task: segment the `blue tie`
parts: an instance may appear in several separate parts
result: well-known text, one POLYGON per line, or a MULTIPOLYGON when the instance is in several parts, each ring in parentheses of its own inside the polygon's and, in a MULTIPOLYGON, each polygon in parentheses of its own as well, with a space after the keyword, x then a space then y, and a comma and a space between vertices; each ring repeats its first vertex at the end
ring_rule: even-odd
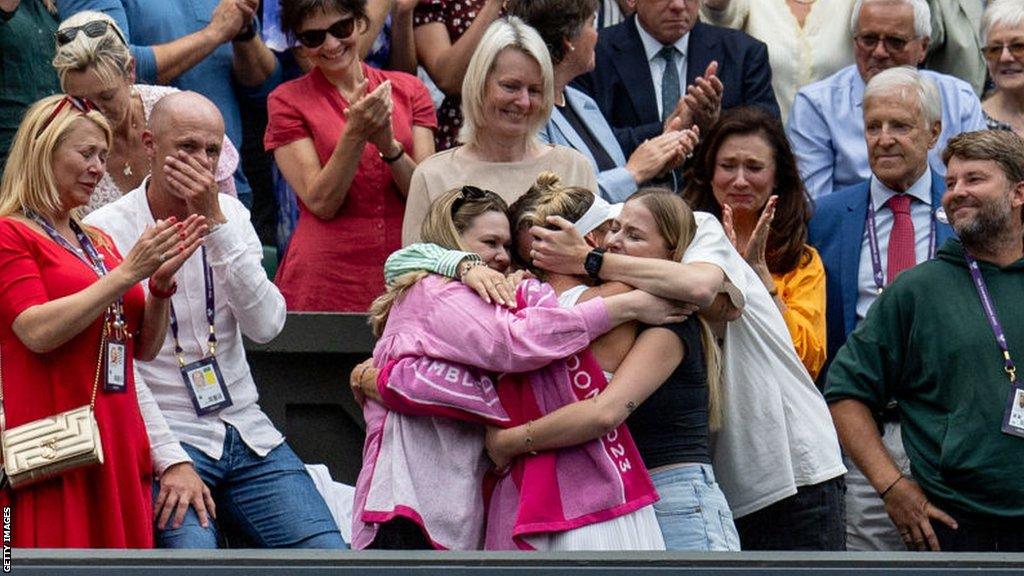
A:
POLYGON ((661 118, 663 122, 673 112, 680 97, 680 82, 678 70, 676 63, 676 55, 678 52, 675 46, 665 46, 658 52, 657 56, 663 59, 666 63, 666 67, 661 81, 662 111, 661 118))

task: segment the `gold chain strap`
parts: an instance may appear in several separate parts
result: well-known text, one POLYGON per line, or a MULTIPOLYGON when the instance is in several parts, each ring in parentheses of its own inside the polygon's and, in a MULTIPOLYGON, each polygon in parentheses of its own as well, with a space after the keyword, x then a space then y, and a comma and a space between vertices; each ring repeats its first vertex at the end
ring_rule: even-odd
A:
POLYGON ((105 321, 101 330, 101 335, 97 365, 94 381, 94 385, 91 393, 90 406, 90 410, 94 411, 96 396, 103 364, 104 350, 108 329, 109 331, 108 325, 105 321))
MULTIPOLYGON (((94 381, 94 385, 91 392, 90 405, 90 409, 94 410, 99 381, 102 369, 104 350, 108 328, 105 322, 101 332, 101 337, 98 356, 97 365, 94 381)), ((0 355, 0 431, 6 430, 5 411, 3 407, 2 368, 2 355, 0 355)))

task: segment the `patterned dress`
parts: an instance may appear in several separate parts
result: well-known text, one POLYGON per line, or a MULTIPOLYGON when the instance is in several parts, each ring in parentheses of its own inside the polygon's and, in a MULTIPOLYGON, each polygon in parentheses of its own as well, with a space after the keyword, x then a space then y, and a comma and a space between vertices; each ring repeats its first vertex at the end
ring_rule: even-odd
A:
MULTIPOLYGON (((422 0, 416 7, 414 13, 414 27, 436 22, 443 23, 453 44, 462 36, 471 25, 487 0, 422 0)), ((435 135, 435 151, 442 151, 458 145, 458 134, 462 124, 461 97, 457 95, 446 95, 437 113, 438 129, 435 135)))

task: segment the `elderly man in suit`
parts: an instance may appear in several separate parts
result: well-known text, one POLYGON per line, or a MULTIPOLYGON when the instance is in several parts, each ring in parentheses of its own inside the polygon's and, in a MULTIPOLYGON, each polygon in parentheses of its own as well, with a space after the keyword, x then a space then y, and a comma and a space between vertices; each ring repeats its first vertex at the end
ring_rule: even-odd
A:
POLYGON ((646 140, 660 134, 668 123, 677 116, 684 120, 678 127, 688 128, 695 123, 706 130, 716 119, 720 110, 742 105, 759 105, 778 116, 779 110, 771 84, 771 73, 766 45, 739 31, 705 24, 697 21, 701 0, 636 0, 636 14, 620 24, 601 30, 597 46, 595 71, 576 80, 577 86, 593 97, 613 128, 624 152, 628 155, 646 140))
MULTIPOLYGON (((944 179, 929 167, 928 155, 942 133, 940 92, 930 78, 907 66, 888 69, 873 77, 865 89, 863 112, 868 158, 873 174, 865 181, 821 199, 809 226, 809 241, 819 251, 826 269, 828 353, 831 360, 886 286, 902 271, 935 256, 936 248, 952 235, 940 202, 945 189, 944 179)), ((876 492, 852 462, 847 462, 847 548, 851 550, 901 550, 903 543, 876 492)), ((894 459, 909 476, 909 464, 901 440, 897 411, 892 406, 879 416, 885 431, 884 441, 894 459)))
MULTIPOLYGON (((881 71, 898 66, 916 66, 924 61, 931 41, 932 29, 930 10, 926 0, 857 0, 851 18, 855 63, 818 82, 805 86, 798 91, 786 125, 786 132, 797 158, 800 171, 808 192, 816 200, 841 189, 866 180, 871 173, 864 143, 863 104, 865 84, 881 71)), ((930 154, 930 166, 941 175, 945 175, 945 166, 938 154, 948 139, 961 132, 984 129, 985 123, 979 100, 970 84, 953 76, 925 71, 941 92, 942 129, 937 146, 930 154)))

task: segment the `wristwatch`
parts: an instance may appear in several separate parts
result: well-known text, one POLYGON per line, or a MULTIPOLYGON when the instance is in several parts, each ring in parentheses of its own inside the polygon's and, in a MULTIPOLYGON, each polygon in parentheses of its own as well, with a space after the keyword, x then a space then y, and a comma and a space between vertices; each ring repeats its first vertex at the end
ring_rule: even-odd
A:
POLYGON ((587 254, 584 263, 584 269, 589 276, 595 280, 600 280, 599 274, 603 263, 603 256, 606 250, 602 248, 595 248, 587 254))
POLYGON ((391 156, 385 156, 383 152, 378 151, 380 158, 387 164, 391 164, 399 160, 405 153, 404 148, 400 141, 395 140, 395 142, 398 146, 398 152, 391 156))
POLYGON ((232 42, 243 42, 248 41, 254 38, 256 34, 255 26, 251 23, 249 23, 242 28, 239 32, 232 40, 232 42))

